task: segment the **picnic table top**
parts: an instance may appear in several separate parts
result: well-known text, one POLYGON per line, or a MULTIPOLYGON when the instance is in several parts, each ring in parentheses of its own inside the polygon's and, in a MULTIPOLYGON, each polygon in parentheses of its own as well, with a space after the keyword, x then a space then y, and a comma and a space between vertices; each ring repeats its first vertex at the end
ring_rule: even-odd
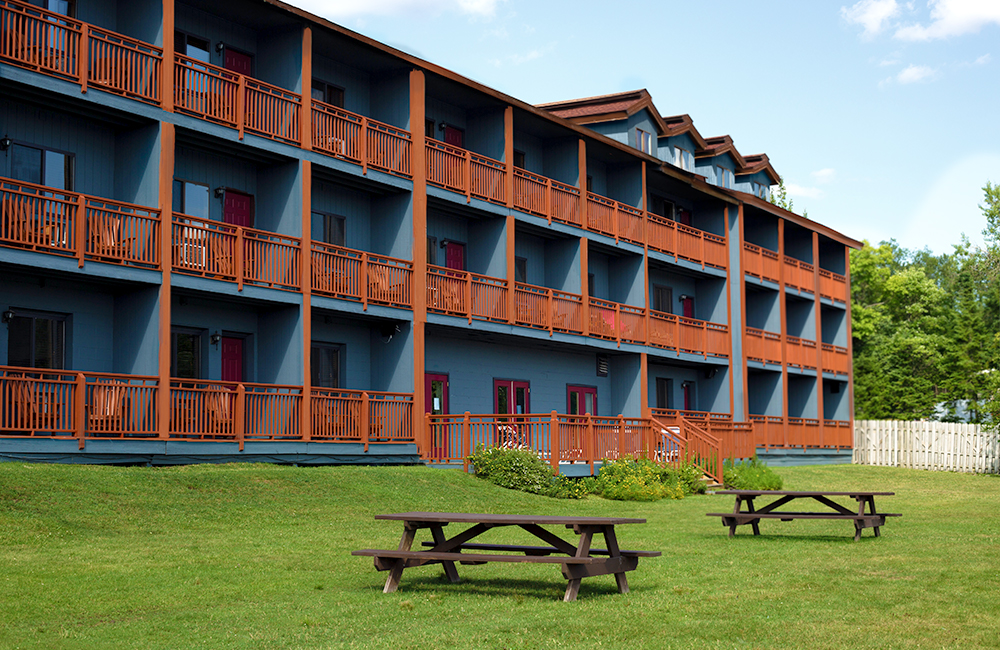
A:
POLYGON ((638 523, 645 523, 647 519, 618 517, 559 516, 504 514, 473 513, 418 512, 400 513, 376 515, 374 519, 432 523, 456 523, 512 525, 530 524, 541 525, 596 525, 601 526, 638 523))
POLYGON ((890 496, 896 494, 893 492, 888 492, 866 491, 859 490, 851 491, 781 491, 759 490, 721 490, 715 492, 715 494, 748 496, 797 496, 803 497, 818 496, 890 496))

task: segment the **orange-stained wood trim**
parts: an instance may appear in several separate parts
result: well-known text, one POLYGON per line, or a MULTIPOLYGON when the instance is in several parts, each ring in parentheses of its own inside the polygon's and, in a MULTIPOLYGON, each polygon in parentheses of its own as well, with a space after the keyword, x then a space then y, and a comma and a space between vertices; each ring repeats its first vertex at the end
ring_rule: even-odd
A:
POLYGON ((302 193, 302 200, 300 272, 302 295, 302 308, 301 312, 303 347, 303 375, 302 379, 303 389, 301 404, 301 422, 300 429, 303 440, 310 441, 313 432, 311 410, 311 323, 312 319, 311 300, 312 285, 311 262, 312 251, 311 244, 311 230, 312 162, 303 160, 300 166, 302 193))
MULTIPOLYGON (((747 323, 746 316, 746 303, 747 299, 745 262, 744 213, 742 202, 738 208, 738 222, 739 236, 737 244, 739 248, 740 272, 739 282, 741 298, 741 321, 739 334, 742 338, 742 367, 744 402, 744 421, 750 421, 749 412, 749 398, 748 383, 749 379, 747 350, 748 340, 746 334, 747 323)), ((730 328, 732 333, 732 321, 730 312, 730 328)))
POLYGON ((425 338, 427 266, 426 251, 427 245, 426 218, 427 206, 426 141, 424 126, 426 112, 425 77, 421 70, 415 69, 410 72, 410 119, 409 128, 412 140, 412 176, 413 182, 412 203, 413 251, 414 278, 413 285, 413 379, 414 407, 412 411, 412 430, 422 453, 427 453, 424 427, 425 397, 425 338))
MULTIPOLYGON (((734 358, 732 340, 738 334, 733 326, 732 311, 732 283, 731 260, 727 258, 726 271, 726 293, 727 321, 730 333, 729 342, 729 379, 730 413, 735 415, 734 378, 734 358)), ((724 206, 724 231, 727 238, 727 242, 731 244, 732 240, 730 233, 729 207, 724 206)), ((745 328, 741 326, 738 336, 744 336, 745 328)), ((736 245, 742 250, 742 235, 736 245)), ((746 403, 746 389, 745 384, 743 389, 744 397, 746 403)))
POLYGON ((814 230, 812 237, 813 284, 815 332, 815 346, 817 377, 817 416, 819 420, 820 438, 820 446, 826 446, 826 437, 823 395, 822 333, 821 326, 822 304, 819 289, 819 235, 814 230))
POLYGON ((581 301, 583 313, 582 336, 589 336, 590 331, 589 327, 590 323, 590 300, 588 280, 588 239, 585 237, 580 237, 580 244, 581 292, 581 301))
MULTIPOLYGON (((300 143, 302 150, 312 150, 312 99, 311 95, 312 75, 312 29, 307 25, 303 27, 302 42, 302 65, 300 89, 301 98, 300 143)), ((362 137, 366 139, 367 135, 363 132, 362 137)), ((303 249, 305 258, 305 252, 309 249, 303 249)), ((309 277, 303 274, 303 278, 309 277)), ((304 398, 304 402, 310 401, 304 398)))
POLYGON ((847 311, 846 315, 847 337, 848 359, 848 379, 849 417, 852 434, 852 448, 853 442, 854 420, 855 416, 854 407, 854 403, 853 360, 852 309, 850 257, 850 249, 845 246, 845 274, 846 286, 848 293, 846 297, 846 305, 847 311))
MULTIPOLYGON (((640 354, 640 386, 641 396, 640 405, 641 409, 640 411, 642 419, 651 417, 651 410, 649 405, 648 386, 648 355, 645 351, 640 354)), ((647 314, 649 313, 647 309, 647 314)))
MULTIPOLYGON (((170 366, 171 302, 172 296, 171 285, 172 258, 170 229, 172 228, 172 194, 175 159, 175 127, 172 123, 160 122, 159 187, 159 205, 161 218, 160 227, 161 284, 158 304, 159 316, 158 384, 159 388, 157 395, 158 407, 158 436, 162 439, 169 438, 170 416, 170 366)), ((170 30, 171 38, 174 30, 170 30)))
POLYGON ((504 161, 506 165, 506 195, 505 200, 508 208, 514 208, 514 166, 513 162, 514 152, 514 136, 513 113, 513 107, 509 105, 505 108, 504 115, 505 147, 504 154, 504 161))
POLYGON ((786 298, 784 252, 784 229, 785 219, 778 219, 778 238, 779 272, 779 298, 781 341, 781 362, 782 384, 782 412, 784 445, 788 447, 788 420, 789 416, 788 409, 788 396, 787 345, 786 298))
MULTIPOLYGON (((174 108, 175 44, 175 15, 174 0, 162 0, 162 40, 161 107, 164 111, 173 112, 174 108)), ((164 261, 164 268, 170 269, 169 256, 164 261)), ((163 228, 163 238, 169 241, 168 233, 163 228)), ((171 204, 167 204, 166 210, 172 209, 171 204)), ((165 224, 169 226, 171 220, 167 219, 165 224)), ((163 211, 161 215, 172 213, 163 211)))
POLYGON ((577 185, 580 190, 580 203, 581 229, 588 230, 588 204, 586 146, 585 140, 580 137, 578 148, 578 180, 577 185))
MULTIPOLYGON (((506 264, 507 294, 507 303, 508 323, 514 324, 516 316, 515 284, 516 217, 511 213, 506 216, 506 239, 505 243, 506 247, 505 254, 506 264)), ((471 302, 469 305, 471 314, 471 302)))

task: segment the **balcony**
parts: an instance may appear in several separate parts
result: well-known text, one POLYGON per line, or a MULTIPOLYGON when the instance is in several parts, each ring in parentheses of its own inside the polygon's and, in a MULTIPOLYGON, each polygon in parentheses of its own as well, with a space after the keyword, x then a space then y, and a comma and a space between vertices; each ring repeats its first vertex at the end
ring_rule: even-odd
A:
POLYGON ((0 179, 0 245, 50 254, 77 258, 81 268, 87 260, 144 268, 159 269, 160 213, 154 209, 7 179, 0 179))
POLYGON ((845 376, 849 374, 851 360, 846 347, 838 346, 826 343, 822 343, 822 362, 823 370, 845 376))
POLYGON ((464 149, 434 140, 427 140, 425 149, 427 178, 428 183, 466 196, 468 202, 474 197, 497 204, 507 205, 507 165, 503 163, 464 149))
POLYGON ((834 420, 821 420, 809 418, 790 417, 786 419, 780 416, 751 415, 750 419, 754 422, 755 445, 767 448, 819 447, 834 448, 851 448, 853 444, 853 434, 850 421, 834 420))
POLYGON ((340 247, 313 241, 311 260, 311 281, 313 294, 362 303, 365 310, 370 303, 404 309, 412 309, 413 262, 376 254, 340 247))
POLYGON ((312 100, 312 146, 317 151, 361 165, 365 174, 369 167, 405 178, 411 178, 411 134, 406 131, 316 100, 312 100))
POLYGON ((765 364, 774 364, 778 365, 782 364, 781 334, 766 331, 748 327, 745 330, 745 354, 747 359, 765 364))
POLYGON ((811 293, 815 293, 815 286, 814 269, 813 265, 795 259, 786 255, 784 258, 784 281, 785 285, 803 291, 811 293))
POLYGON ((83 93, 90 86, 151 104, 159 104, 161 99, 162 49, 117 33, 24 3, 11 0, 0 0, 0 61, 80 84, 83 93))
POLYGON ((846 304, 848 296, 846 277, 821 268, 819 269, 820 281, 820 296, 835 302, 846 304))
POLYGON ((649 322, 649 344, 657 347, 674 351, 713 357, 728 358, 730 353, 729 326, 651 310, 649 322))
POLYGON ((743 259, 745 266, 744 272, 758 279, 770 281, 776 283, 780 283, 780 266, 778 253, 748 242, 744 242, 744 255, 743 259))
POLYGON ((673 410, 675 409, 651 409, 655 421, 671 427, 680 427, 687 422, 698 428, 698 433, 709 440, 714 438, 723 459, 741 458, 752 458, 756 452, 754 422, 734 422, 731 414, 725 413, 673 410))
POLYGON ((300 265, 301 239, 200 218, 174 212, 172 228, 172 268, 174 272, 237 283, 240 292, 245 284, 289 291, 301 291, 300 265))
POLYGON ((786 336, 787 350, 787 365, 806 369, 816 370, 817 366, 817 350, 815 341, 791 336, 786 336))
POLYGON ((529 214, 583 228, 582 211, 580 204, 580 189, 521 169, 514 168, 514 207, 529 214))
POLYGON ((388 393, 314 388, 311 396, 312 426, 302 427, 302 386, 296 386, 181 379, 171 379, 169 389, 169 425, 165 436, 159 432, 159 381, 155 377, 0 366, 0 437, 64 439, 77 439, 82 450, 87 439, 222 441, 238 443, 241 451, 246 441, 355 442, 365 444, 414 441, 412 433, 413 396, 409 393, 388 393))
POLYGON ((429 312, 467 318, 469 323, 475 320, 502 322, 508 322, 508 285, 506 280, 463 271, 428 265, 427 270, 427 308, 429 312))

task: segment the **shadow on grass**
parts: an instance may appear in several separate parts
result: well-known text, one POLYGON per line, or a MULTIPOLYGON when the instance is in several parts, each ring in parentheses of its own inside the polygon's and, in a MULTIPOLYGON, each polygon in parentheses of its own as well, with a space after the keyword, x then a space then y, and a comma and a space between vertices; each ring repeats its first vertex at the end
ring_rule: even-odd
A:
MULTIPOLYGON (((443 574, 406 579, 405 573, 397 593, 404 595, 425 595, 446 593, 463 594, 470 594, 521 599, 529 598, 547 601, 562 600, 566 587, 566 581, 555 577, 550 580, 462 577, 460 583, 451 583, 443 574)), ((620 595, 613 576, 600 576, 584 579, 577 598, 582 598, 611 595, 620 595)), ((641 588, 637 590, 630 584, 630 591, 643 591, 641 588)))

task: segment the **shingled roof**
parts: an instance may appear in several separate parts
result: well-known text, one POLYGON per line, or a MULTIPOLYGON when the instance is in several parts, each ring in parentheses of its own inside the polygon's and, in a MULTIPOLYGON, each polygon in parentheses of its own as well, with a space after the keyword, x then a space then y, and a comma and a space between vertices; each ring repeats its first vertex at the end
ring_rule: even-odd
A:
POLYGON ((666 135, 667 125, 656 109, 648 92, 644 89, 632 91, 535 105, 557 116, 581 125, 592 123, 624 119, 643 109, 648 109, 657 127, 659 135, 666 135))

